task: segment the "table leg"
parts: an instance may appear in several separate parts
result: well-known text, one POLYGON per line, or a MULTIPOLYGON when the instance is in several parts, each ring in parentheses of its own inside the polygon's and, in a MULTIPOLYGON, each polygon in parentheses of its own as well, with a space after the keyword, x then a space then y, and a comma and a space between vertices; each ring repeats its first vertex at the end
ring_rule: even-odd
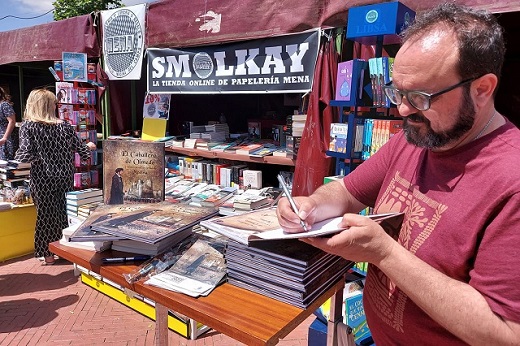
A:
POLYGON ((342 289, 336 292, 331 298, 330 312, 329 319, 327 325, 327 346, 337 346, 337 337, 336 333, 337 327, 337 323, 342 321, 342 313, 343 293, 342 289))
POLYGON ((155 332, 156 344, 158 346, 168 346, 168 309, 163 305, 155 302, 156 326, 155 332))

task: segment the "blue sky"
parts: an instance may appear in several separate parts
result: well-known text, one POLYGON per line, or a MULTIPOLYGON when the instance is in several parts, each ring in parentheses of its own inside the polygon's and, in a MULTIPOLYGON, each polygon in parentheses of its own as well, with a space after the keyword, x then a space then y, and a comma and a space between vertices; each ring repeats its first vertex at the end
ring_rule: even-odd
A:
MULTIPOLYGON (((54 21, 52 12, 46 13, 53 9, 53 4, 54 0, 0 0, 0 3, 3 10, 0 13, 0 26, 0 32, 46 23, 54 21), (11 17, 29 18, 38 17, 33 19, 20 19, 11 17)), ((128 6, 148 2, 152 2, 152 0, 123 0, 122 2, 128 6)))

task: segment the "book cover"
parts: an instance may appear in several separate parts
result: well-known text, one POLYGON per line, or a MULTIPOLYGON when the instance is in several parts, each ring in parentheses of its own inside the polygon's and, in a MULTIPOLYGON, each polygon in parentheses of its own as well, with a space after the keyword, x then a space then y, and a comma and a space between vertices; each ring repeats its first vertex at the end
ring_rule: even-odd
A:
POLYGON ((197 239, 197 241, 167 270, 153 276, 144 283, 183 293, 195 297, 208 295, 216 286, 222 282, 226 274, 226 266, 224 256, 225 243, 207 239, 197 239))
POLYGON ((262 129, 261 122, 259 121, 248 121, 248 134, 250 138, 260 139, 262 134, 261 133, 261 127, 262 129))
POLYGON ((63 73, 63 80, 66 81, 87 82, 87 53, 63 52, 62 51, 63 73))
POLYGON ((85 189, 73 191, 70 191, 66 193, 66 198, 71 200, 82 199, 97 196, 102 196, 103 192, 101 189, 97 188, 88 188, 90 189, 85 189))
POLYGON ((362 301, 363 297, 363 291, 356 291, 346 297, 344 301, 345 307, 345 311, 344 315, 346 324, 353 329, 354 339, 357 342, 369 337, 371 334, 367 324, 363 303, 362 301))
POLYGON ((264 146, 260 143, 248 143, 250 144, 245 144, 237 147, 236 151, 235 149, 235 154, 240 155, 248 155, 253 152, 263 147, 264 146))
POLYGON ((88 218, 83 221, 70 237, 70 241, 100 241, 98 240, 107 241, 126 239, 124 236, 117 236, 92 230, 91 225, 96 222, 100 222, 122 214, 135 212, 143 208, 148 206, 148 204, 128 204, 126 205, 102 205, 90 211, 88 218))
POLYGON ((330 137, 329 150, 335 152, 344 153, 346 152, 348 125, 347 123, 331 123, 330 128, 330 137))
MULTIPOLYGON (((247 245, 255 241, 277 240, 284 239, 297 239, 307 237, 318 237, 330 235, 341 232, 347 228, 338 227, 342 217, 328 219, 315 223, 309 231, 298 233, 286 233, 279 225, 275 208, 265 208, 237 215, 219 217, 208 220, 201 221, 200 225, 243 244, 247 245)), ((384 229, 393 237, 397 237, 404 217, 404 213, 386 213, 367 216, 375 221, 379 222, 384 229)))
POLYGON ((249 210, 253 210, 261 208, 267 206, 269 203, 267 196, 260 195, 256 196, 252 196, 241 194, 236 197, 233 203, 233 207, 236 209, 249 210))
POLYGON ((262 188, 262 171, 258 170, 251 170, 247 169, 243 171, 243 184, 245 188, 251 188, 258 189, 262 188))
POLYGON ((160 202, 164 200, 165 149, 163 143, 157 142, 134 141, 105 140, 103 143, 103 195, 107 204, 140 203, 160 202))
MULTIPOLYGON (((166 133, 167 119, 152 118, 146 117, 143 119, 142 134, 141 138, 145 141, 154 141, 164 137, 166 133)), ((161 145, 164 147, 164 144, 161 145)))
POLYGON ((234 196, 237 190, 236 188, 228 187, 224 187, 218 192, 209 197, 202 201, 200 202, 201 206, 216 207, 220 206, 221 205, 228 200, 234 196))
POLYGON ((254 157, 263 157, 271 155, 273 155, 273 152, 279 149, 280 148, 274 145, 268 145, 264 144, 263 146, 251 152, 250 152, 249 156, 254 157))
POLYGON ((167 202, 153 203, 135 212, 127 213, 102 221, 97 221, 91 224, 92 231, 93 230, 144 242, 153 244, 165 238, 194 225, 200 221, 218 214, 215 208, 197 207, 179 203, 174 204, 167 202))

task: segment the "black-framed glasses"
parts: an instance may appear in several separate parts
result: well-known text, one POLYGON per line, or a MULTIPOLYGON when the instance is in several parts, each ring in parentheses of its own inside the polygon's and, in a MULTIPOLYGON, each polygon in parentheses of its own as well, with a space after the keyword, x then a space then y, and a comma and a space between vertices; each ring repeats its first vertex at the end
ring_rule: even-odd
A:
POLYGON ((401 105, 404 96, 410 105, 421 111, 425 111, 430 108, 432 99, 457 88, 461 86, 471 82, 477 79, 479 77, 474 77, 472 78, 466 79, 456 84, 442 90, 438 92, 431 94, 425 92, 419 91, 412 91, 400 90, 391 85, 391 81, 389 84, 382 86, 385 93, 391 103, 397 105, 401 105))

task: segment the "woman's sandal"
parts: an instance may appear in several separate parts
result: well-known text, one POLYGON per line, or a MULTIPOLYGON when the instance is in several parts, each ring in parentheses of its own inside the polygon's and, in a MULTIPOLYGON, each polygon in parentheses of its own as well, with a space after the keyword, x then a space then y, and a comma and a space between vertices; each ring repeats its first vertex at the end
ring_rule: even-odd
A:
POLYGON ((42 260, 42 265, 52 265, 56 263, 56 260, 53 255, 52 257, 46 257, 43 262, 42 260))

